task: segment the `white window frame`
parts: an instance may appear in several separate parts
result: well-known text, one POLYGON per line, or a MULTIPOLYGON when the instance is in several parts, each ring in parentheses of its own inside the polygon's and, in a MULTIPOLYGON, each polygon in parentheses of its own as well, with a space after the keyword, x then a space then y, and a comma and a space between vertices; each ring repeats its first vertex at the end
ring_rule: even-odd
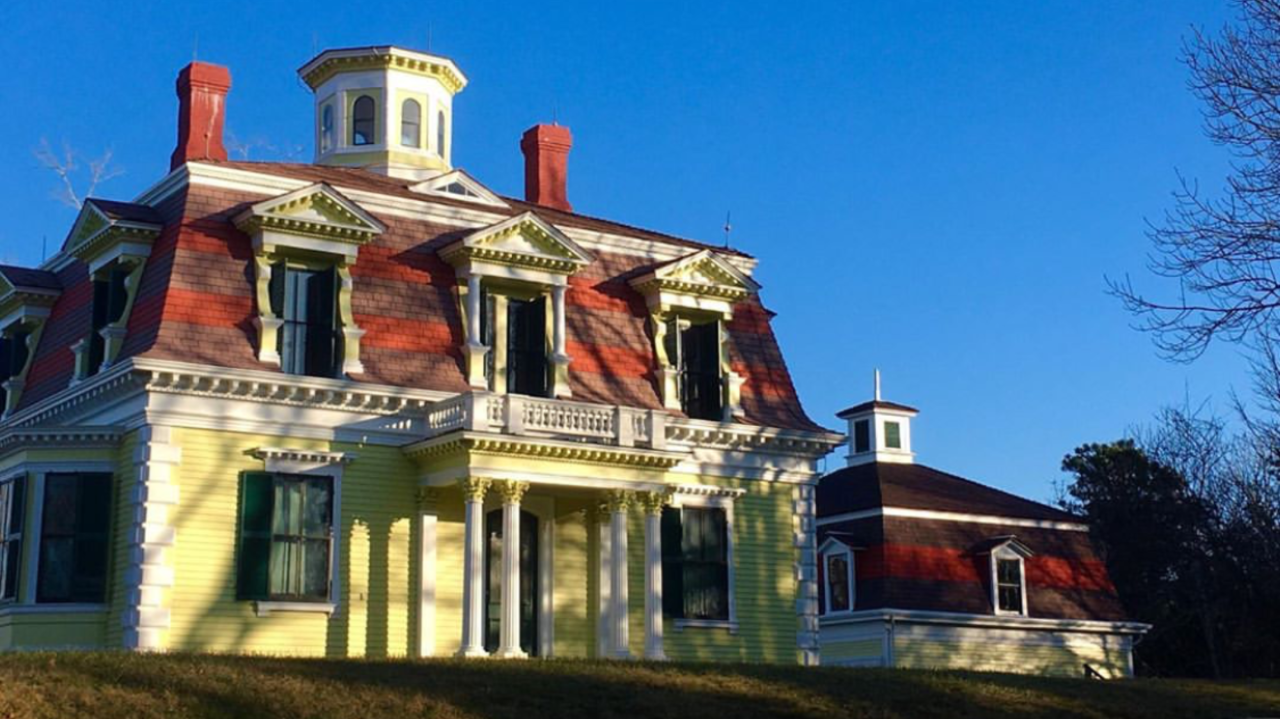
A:
MULTIPOLYGON (((6 501, 0 502, 0 585, 12 575, 12 581, 16 582, 18 590, 12 598, 0 598, 0 605, 7 606, 15 604, 22 600, 25 586, 20 573, 27 548, 23 538, 29 535, 27 518, 24 513, 23 531, 13 534, 9 522, 12 515, 11 506, 13 499, 13 486, 20 480, 26 482, 28 486, 24 487, 24 504, 28 504, 29 478, 26 472, 16 472, 0 478, 0 491, 9 486, 3 495, 6 501), (11 568, 7 566, 8 556, 8 544, 14 541, 19 542, 18 566, 11 568)), ((25 506, 18 510, 25 513, 25 506)))
POLYGON ((736 606, 735 544, 734 515, 735 496, 702 496, 677 493, 672 496, 671 506, 679 510, 686 508, 710 509, 721 509, 725 512, 728 603, 729 607, 727 620, 710 619, 690 619, 680 618, 672 620, 677 631, 682 631, 687 628, 696 628, 727 629, 730 634, 736 634, 739 627, 736 606))
POLYGON ((838 616, 850 614, 854 611, 856 604, 856 585, 855 554, 852 548, 842 543, 837 541, 836 546, 822 553, 823 583, 823 596, 824 602, 822 616, 838 616), (849 605, 847 609, 839 610, 833 610, 831 600, 831 574, 828 558, 843 555, 846 557, 849 600, 849 605))
POLYGON ((1025 571, 1025 558, 1021 553, 1010 547, 1010 543, 1006 543, 993 549, 990 553, 991 595, 992 606, 994 614, 1000 616, 1028 616, 1027 603, 1027 585, 1025 571), (1005 610, 1000 607, 999 592, 998 564, 1000 560, 1014 561, 1018 562, 1021 606, 1021 610, 1005 610))
POLYGON ((331 616, 336 614, 340 606, 341 586, 340 561, 341 557, 342 523, 341 504, 343 471, 346 462, 354 458, 353 454, 303 450, 294 450, 264 447, 255 450, 255 455, 264 460, 265 472, 273 474, 296 475, 332 478, 333 487, 332 517, 330 531, 330 574, 328 602, 254 600, 254 610, 257 617, 267 617, 277 612, 321 613, 331 616))

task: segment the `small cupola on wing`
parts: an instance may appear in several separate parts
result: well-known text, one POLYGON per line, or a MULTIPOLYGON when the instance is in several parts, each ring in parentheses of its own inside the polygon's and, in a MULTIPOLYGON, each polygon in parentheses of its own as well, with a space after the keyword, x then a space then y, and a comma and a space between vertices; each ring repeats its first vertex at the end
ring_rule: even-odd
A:
POLYGON ((298 70, 300 76, 313 91, 315 100, 315 162, 321 164, 361 167, 390 176, 421 180, 451 171, 452 123, 452 99, 467 83, 467 79, 449 58, 391 46, 326 50, 298 70))
POLYGON ((918 410, 909 406, 882 400, 880 374, 877 369, 874 380, 874 399, 854 406, 839 412, 836 416, 848 422, 848 445, 847 466, 854 466, 874 462, 911 464, 914 460, 914 453, 911 448, 911 436, 910 421, 918 414, 918 410))

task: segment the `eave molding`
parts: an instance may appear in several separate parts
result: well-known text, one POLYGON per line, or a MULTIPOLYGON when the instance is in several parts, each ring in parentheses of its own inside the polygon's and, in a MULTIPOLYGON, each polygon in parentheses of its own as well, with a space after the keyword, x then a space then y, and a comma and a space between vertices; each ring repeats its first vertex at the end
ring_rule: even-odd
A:
POLYGON ((409 444, 404 447, 406 456, 419 461, 456 454, 469 454, 579 462, 600 465, 662 470, 671 469, 685 457, 683 453, 573 442, 514 437, 506 435, 488 435, 481 433, 461 432, 409 444))
POLYGON ((1059 619, 1013 615, 998 616, 919 610, 885 608, 857 611, 832 617, 821 617, 820 622, 823 627, 876 622, 907 622, 925 624, 987 628, 1027 630, 1048 630, 1068 632, 1140 635, 1151 629, 1152 625, 1140 622, 1092 620, 1059 619))
POLYGON ((47 428, 10 428, 0 432, 0 457, 17 451, 27 449, 70 448, 82 449, 111 448, 118 446, 124 433, 123 429, 116 427, 82 427, 70 426, 47 428))
POLYGON ((838 433, 780 429, 732 423, 721 423, 683 418, 670 417, 666 425, 668 441, 718 449, 767 451, 815 458, 825 456, 845 441, 844 435, 838 433))

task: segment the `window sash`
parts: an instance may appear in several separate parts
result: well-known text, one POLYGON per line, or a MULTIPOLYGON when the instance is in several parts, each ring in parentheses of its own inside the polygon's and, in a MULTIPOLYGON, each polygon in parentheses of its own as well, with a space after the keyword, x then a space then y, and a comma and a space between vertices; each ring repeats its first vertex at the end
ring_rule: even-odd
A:
POLYGON ((682 328, 682 322, 676 317, 668 332, 668 355, 674 350, 675 357, 667 357, 677 369, 677 387, 683 411, 692 418, 715 420, 721 419, 723 407, 721 370, 720 363, 720 330, 718 321, 688 324, 682 328))
POLYGON ((1024 591, 1023 582, 1022 561, 1015 559, 997 558, 995 564, 996 603, 998 611, 1023 614, 1023 597, 1024 591))
POLYGON ((91 375, 97 372, 105 358, 105 340, 101 334, 101 330, 122 318, 127 302, 126 280, 129 273, 123 268, 112 265, 105 277, 93 280, 93 292, 91 330, 89 341, 89 362, 86 373, 91 375))
POLYGON ((375 144, 376 140, 375 127, 376 111, 374 99, 367 95, 362 95, 354 101, 352 113, 353 120, 352 125, 352 145, 358 146, 375 144))
POLYGON ((313 270, 289 267, 284 263, 279 263, 273 268, 271 293, 274 313, 281 321, 278 337, 282 370, 291 374, 326 377, 336 375, 339 342, 336 324, 337 282, 334 269, 313 270))
POLYGON ((884 422, 885 436, 885 448, 896 449, 901 449, 901 425, 897 422, 884 422))
POLYGON ((419 103, 412 99, 407 99, 402 103, 401 118, 401 145, 406 147, 419 148, 421 144, 421 108, 419 103))
POLYGON ((683 508, 681 512, 682 538, 680 559, 683 590, 683 617, 689 619, 729 620, 727 512, 722 508, 683 508))
POLYGON ((25 512, 25 476, 20 475, 0 482, 0 601, 16 600, 21 566, 21 552, 23 533, 23 523, 25 512))
POLYGON ((854 425, 854 453, 862 453, 870 451, 870 420, 857 420, 854 425))
POLYGON ((246 474, 246 489, 241 510, 240 598, 294 601, 325 601, 330 598, 333 569, 333 516, 335 481, 331 476, 246 474), (270 484, 265 496, 255 497, 247 483, 266 479, 270 484))
POLYGON ((828 554, 825 561, 826 607, 826 613, 850 611, 853 607, 853 598, 851 574, 852 564, 852 558, 848 552, 842 551, 828 554))
POLYGON ((103 473, 58 473, 45 475, 36 593, 37 603, 80 602, 100 603, 105 599, 111 484, 112 475, 103 473))
POLYGON ((546 305, 545 296, 526 300, 507 298, 507 392, 542 397, 547 396, 549 388, 549 364, 547 360, 546 305))

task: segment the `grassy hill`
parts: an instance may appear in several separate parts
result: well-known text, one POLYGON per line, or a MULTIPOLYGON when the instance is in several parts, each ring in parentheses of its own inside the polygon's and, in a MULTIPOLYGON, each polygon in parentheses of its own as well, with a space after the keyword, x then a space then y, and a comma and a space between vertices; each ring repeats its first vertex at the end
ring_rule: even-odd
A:
POLYGON ((151 717, 291 717, 325 719, 370 719, 376 717, 479 717, 533 719, 559 717, 746 719, 757 717, 1016 717, 1061 716, 1105 717, 1280 716, 1280 681, 1234 681, 1144 680, 1109 682, 972 673, 749 666, 729 666, 569 661, 387 661, 317 660, 187 655, 138 655, 119 653, 0 655, 0 718, 77 717, 145 719, 151 717))

